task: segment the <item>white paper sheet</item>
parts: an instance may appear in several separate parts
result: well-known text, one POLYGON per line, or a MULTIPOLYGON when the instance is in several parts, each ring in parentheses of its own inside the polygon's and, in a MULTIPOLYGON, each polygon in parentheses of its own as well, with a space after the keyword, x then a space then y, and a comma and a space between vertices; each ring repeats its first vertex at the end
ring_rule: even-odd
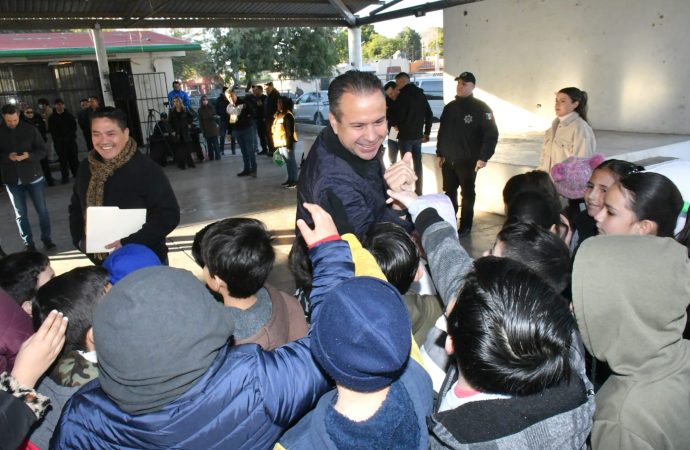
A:
POLYGON ((146 221, 146 209, 121 209, 117 207, 88 207, 86 217, 86 253, 106 253, 112 251, 112 249, 105 249, 105 246, 122 238, 126 237, 140 229, 146 221))

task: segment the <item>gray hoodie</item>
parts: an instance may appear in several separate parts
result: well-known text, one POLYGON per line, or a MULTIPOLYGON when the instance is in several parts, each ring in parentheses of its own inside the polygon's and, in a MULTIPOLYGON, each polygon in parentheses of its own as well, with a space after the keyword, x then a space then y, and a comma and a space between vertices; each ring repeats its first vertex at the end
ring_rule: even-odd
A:
POLYGON ((572 288, 574 310, 584 343, 591 354, 608 363, 614 373, 604 384, 596 396, 596 409, 592 434, 592 449, 687 449, 690 444, 690 341, 680 338, 686 323, 686 308, 690 300, 690 264, 686 248, 671 239, 648 236, 597 236, 589 239, 582 244, 575 259, 572 288))

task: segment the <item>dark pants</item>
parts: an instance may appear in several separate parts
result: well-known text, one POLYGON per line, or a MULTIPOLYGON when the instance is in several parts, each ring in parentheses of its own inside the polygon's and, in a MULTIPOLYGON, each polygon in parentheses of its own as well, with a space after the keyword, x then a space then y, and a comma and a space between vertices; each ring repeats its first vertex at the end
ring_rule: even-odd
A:
POLYGON ((175 157, 175 161, 178 167, 182 169, 186 168, 186 166, 193 167, 195 166, 191 156, 191 143, 178 142, 173 144, 174 153, 175 157))
POLYGON ((457 215, 458 207, 457 197, 458 195, 458 187, 461 187, 462 205, 461 203, 460 231, 471 230, 474 213, 473 211, 476 197, 475 188, 476 173, 475 170, 476 162, 468 161, 458 163, 454 163, 446 161, 442 166, 443 188, 444 192, 450 199, 457 215))
POLYGON ((399 150, 398 145, 398 141, 389 139, 387 140, 388 152, 389 159, 391 163, 392 164, 393 164, 397 162, 399 150))
POLYGON ((47 157, 40 159, 40 163, 44 177, 48 185, 52 185, 54 184, 54 180, 47 157))
POLYGON ((417 180, 415 184, 415 191, 418 195, 422 195, 423 178, 422 171, 422 152, 421 154, 422 138, 411 140, 404 140, 400 139, 398 142, 401 158, 408 152, 412 152, 415 175, 417 176, 417 180))
POLYGON ((256 126, 261 148, 262 153, 268 153, 268 140, 266 122, 262 119, 256 121, 257 126, 256 126))
POLYGON ((73 177, 76 176, 79 164, 78 157, 77 158, 78 148, 75 140, 57 141, 57 139, 54 143, 55 150, 59 158, 60 168, 63 182, 69 180, 69 173, 71 172, 73 177))
POLYGON ((209 160, 221 160, 221 154, 219 145, 219 141, 217 136, 205 137, 207 143, 208 155, 209 160))
POLYGON ((93 148, 92 140, 91 138, 91 134, 90 130, 86 131, 83 131, 83 134, 86 145, 88 151, 91 151, 93 148))
POLYGON ((275 151, 276 150, 273 142, 272 133, 272 126, 274 118, 270 117, 265 119, 266 141, 267 141, 268 149, 269 153, 272 155, 275 151))
POLYGON ((238 130, 234 128, 232 132, 240 147, 243 158, 243 163, 244 165, 243 172, 248 173, 256 173, 257 170, 256 155, 252 147, 252 137, 253 127, 250 126, 244 129, 238 130))

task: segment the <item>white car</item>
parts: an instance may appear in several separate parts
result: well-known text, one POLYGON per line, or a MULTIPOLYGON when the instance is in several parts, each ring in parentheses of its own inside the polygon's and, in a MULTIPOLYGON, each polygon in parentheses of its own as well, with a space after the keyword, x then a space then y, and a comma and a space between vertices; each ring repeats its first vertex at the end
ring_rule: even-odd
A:
POLYGON ((319 125, 326 125, 329 111, 328 91, 324 90, 322 91, 315 91, 305 93, 296 100, 294 108, 294 116, 297 121, 301 121, 310 122, 319 125))
POLYGON ((430 105, 435 122, 439 120, 444 107, 443 94, 443 77, 418 77, 414 79, 413 83, 424 91, 424 93, 430 105))

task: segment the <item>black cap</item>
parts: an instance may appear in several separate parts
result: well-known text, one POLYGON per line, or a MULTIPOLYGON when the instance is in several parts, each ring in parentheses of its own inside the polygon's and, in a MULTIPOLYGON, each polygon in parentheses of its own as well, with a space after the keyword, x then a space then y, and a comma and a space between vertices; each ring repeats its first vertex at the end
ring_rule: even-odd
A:
POLYGON ((474 84, 476 84, 476 79, 474 75, 470 72, 462 72, 459 76, 455 78, 455 81, 461 80, 466 82, 470 82, 474 84))

